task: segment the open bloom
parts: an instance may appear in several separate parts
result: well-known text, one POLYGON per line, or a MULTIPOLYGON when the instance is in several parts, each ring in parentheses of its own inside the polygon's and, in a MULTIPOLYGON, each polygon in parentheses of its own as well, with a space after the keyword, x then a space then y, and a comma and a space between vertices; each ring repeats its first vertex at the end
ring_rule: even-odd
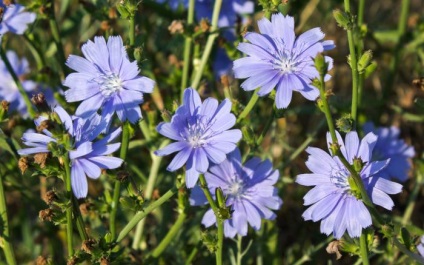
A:
MULTIPOLYGON (((313 173, 307 174, 302 174, 297 176, 296 182, 302 185, 315 187, 304 196, 304 205, 312 205, 302 214, 305 220, 321 221, 321 232, 330 235, 332 232, 335 238, 340 239, 347 230, 350 237, 359 237, 363 228, 370 226, 372 224, 371 215, 361 199, 357 189, 352 187, 349 182, 351 177, 349 171, 336 156, 332 157, 324 151, 318 148, 308 147, 306 150, 309 155, 306 165, 313 173)), ((356 132, 353 131, 346 134, 345 144, 337 132, 338 141, 342 154, 350 164, 354 164, 354 160, 365 163, 359 173, 368 195, 374 204, 379 205, 389 210, 394 206, 393 200, 386 194, 396 194, 401 192, 402 185, 383 178, 379 177, 379 172, 387 166, 390 160, 376 161, 371 160, 372 152, 377 140, 377 136, 370 132, 360 141, 356 132)), ((329 133, 327 135, 327 142, 329 147, 332 142, 329 133)))
MULTIPOLYGON (((318 28, 312 29, 302 34, 297 38, 295 37, 293 17, 287 16, 280 14, 273 14, 270 22, 266 17, 258 21, 258 26, 261 34, 249 32, 243 37, 251 43, 240 43, 237 49, 249 56, 235 61, 233 69, 236 78, 248 78, 240 85, 243 89, 248 91, 260 88, 257 95, 262 96, 269 94, 276 86, 276 104, 277 108, 286 108, 290 103, 292 96, 292 91, 298 91, 309 100, 315 100, 319 94, 319 90, 311 85, 311 80, 320 76, 314 65, 313 60, 317 54, 326 50, 332 49, 334 45, 332 41, 323 41, 324 33, 318 28)), ((329 64, 329 68, 332 68, 332 62, 331 58, 325 57, 329 64)))
MULTIPOLYGON (((243 236, 247 235, 248 223, 256 230, 259 230, 261 225, 261 219, 273 220, 276 216, 272 210, 278 210, 282 204, 282 200, 277 196, 277 189, 273 186, 277 181, 280 173, 272 168, 272 164, 269 160, 261 161, 261 159, 256 157, 251 159, 242 166, 240 151, 237 149, 229 154, 227 159, 220 164, 211 166, 209 170, 205 175, 210 192, 214 195, 216 188, 221 188, 226 199, 226 205, 232 212, 232 218, 224 221, 224 233, 226 237, 233 237, 237 234, 243 236)), ((203 205, 207 201, 198 185, 192 192, 190 200, 191 204, 196 205, 203 205)), ((205 214, 202 220, 202 224, 208 227, 216 223, 216 218, 212 209, 209 209, 205 214)))
POLYGON ((139 70, 136 61, 130 62, 120 36, 110 36, 107 43, 103 37, 95 37, 94 42, 89 41, 81 47, 85 58, 74 55, 70 55, 66 63, 69 67, 78 72, 67 75, 64 85, 71 88, 65 92, 66 101, 71 102, 83 101, 78 107, 75 114, 80 117, 86 118, 91 116, 102 107, 102 118, 108 120, 112 117, 115 112, 120 120, 123 121, 129 120, 132 124, 136 122, 142 117, 139 105, 143 102, 143 93, 150 93, 153 91, 154 81, 146 77, 139 76, 139 70))
POLYGON ((373 160, 377 160, 390 159, 389 165, 379 173, 382 177, 389 179, 393 178, 403 182, 407 180, 408 174, 411 167, 411 160, 415 155, 414 147, 406 144, 404 140, 399 139, 400 132, 399 128, 393 126, 389 127, 377 127, 376 129, 372 123, 366 123, 364 126, 365 133, 372 132, 377 135, 378 139, 372 154, 373 160))
MULTIPOLYGON (((68 134, 72 137, 73 144, 72 149, 68 151, 71 164, 71 183, 73 192, 77 198, 83 198, 87 196, 88 190, 88 185, 86 176, 93 179, 99 178, 102 169, 112 169, 117 168, 122 164, 123 160, 119 158, 108 156, 120 148, 120 143, 109 144, 121 134, 120 127, 110 134, 97 141, 93 142, 105 128, 108 125, 96 114, 88 119, 82 119, 77 117, 73 120, 65 110, 61 107, 55 107, 54 111, 59 117, 68 134)), ((50 153, 48 146, 51 141, 58 144, 64 144, 62 136, 54 135, 45 128, 43 134, 30 132, 24 133, 22 139, 25 145, 30 146, 30 148, 21 149, 17 152, 21 155, 27 155, 39 153, 50 153)), ((35 120, 36 127, 40 126, 43 121, 48 119, 41 116, 35 120)))
POLYGON ((191 88, 187 88, 184 92, 183 104, 179 107, 169 123, 162 122, 157 127, 157 131, 161 134, 175 141, 162 149, 155 151, 155 155, 163 156, 178 152, 168 167, 168 171, 174 171, 186 164, 186 184, 188 188, 192 188, 196 183, 200 173, 205 173, 209 167, 209 161, 218 164, 225 160, 226 154, 232 151, 236 148, 236 143, 241 139, 242 135, 240 130, 236 129, 228 130, 235 125, 236 120, 235 116, 230 113, 231 109, 231 103, 227 98, 219 105, 217 99, 209 98, 202 102, 197 91, 191 88))
POLYGON ((424 256, 424 236, 421 236, 420 240, 420 244, 418 246, 417 244, 417 249, 419 253, 423 258, 424 256))
POLYGON ((33 23, 36 18, 36 14, 34 13, 24 11, 25 8, 21 5, 17 4, 11 4, 7 6, 4 4, 3 0, 0 0, 0 8, 3 8, 3 15, 0 21, 0 36, 8 32, 20 35, 24 33, 28 26, 28 24, 33 23))

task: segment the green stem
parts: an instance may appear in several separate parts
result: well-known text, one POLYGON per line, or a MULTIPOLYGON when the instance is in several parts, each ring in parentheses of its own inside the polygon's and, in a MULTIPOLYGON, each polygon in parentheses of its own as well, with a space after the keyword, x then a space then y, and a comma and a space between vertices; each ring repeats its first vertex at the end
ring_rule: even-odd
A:
POLYGON ((68 253, 69 257, 73 256, 74 252, 73 245, 73 233, 72 212, 72 197, 73 197, 71 184, 70 163, 67 152, 63 157, 65 172, 66 176, 65 177, 65 181, 66 191, 69 198, 70 206, 66 209, 67 229, 67 239, 68 253))
POLYGON ((132 14, 130 17, 129 34, 130 44, 132 47, 135 43, 135 14, 132 14))
POLYGON ((275 112, 273 109, 272 113, 269 118, 263 130, 257 140, 256 143, 257 146, 261 145, 261 144, 263 140, 270 128, 274 120, 275 116, 275 112))
POLYGON ((43 56, 42 55, 41 51, 37 48, 33 42, 33 38, 32 40, 27 34, 24 34, 23 36, 26 42, 28 47, 32 54, 37 64, 37 69, 40 70, 45 66, 45 61, 43 56))
MULTIPOLYGON (((350 62, 352 73, 352 96, 351 115, 353 122, 353 128, 356 128, 357 119, 358 97, 358 76, 359 78, 357 67, 357 57, 355 49, 354 41, 353 36, 353 30, 348 28, 347 32, 348 36, 348 40, 350 55, 350 62)), ((350 0, 344 0, 344 4, 345 10, 346 12, 350 13, 350 0)))
POLYGON ((23 87, 21 82, 20 81, 8 59, 4 50, 0 45, 0 56, 5 65, 7 69, 11 75, 17 87, 19 92, 24 100, 26 106, 28 110, 28 112, 31 118, 35 118, 36 113, 33 107, 30 99, 28 95, 23 87))
POLYGON ((161 205, 167 201, 178 191, 177 187, 173 187, 168 191, 161 197, 156 201, 152 203, 148 206, 142 211, 137 213, 130 221, 122 230, 119 234, 116 240, 118 242, 122 240, 137 224, 140 221, 144 218, 151 212, 161 205))
MULTIPOLYGON (((364 18, 365 4, 365 0, 359 0, 358 13, 357 28, 360 30, 363 24, 364 18)), ((358 75, 358 107, 360 108, 362 103, 363 91, 364 82, 365 74, 363 73, 358 75)), ((362 56, 363 51, 364 47, 364 42, 362 38, 362 36, 360 36, 359 32, 357 32, 355 40, 355 42, 357 45, 357 51, 358 57, 362 56)))
POLYGON ((368 252, 367 241, 366 237, 367 237, 366 233, 363 231, 360 237, 360 255, 362 260, 362 264, 365 265, 369 265, 368 252))
POLYGON ((170 243, 180 230, 183 225, 185 220, 187 216, 183 209, 179 215, 176 221, 163 239, 157 247, 153 250, 152 255, 153 257, 158 258, 170 243))
POLYGON ((13 265, 17 265, 15 257, 14 250, 14 249, 11 243, 11 238, 8 219, 7 210, 7 206, 4 189, 3 186, 3 176, 1 172, 0 174, 0 214, 2 226, 2 231, 1 235, 2 239, 3 249, 7 264, 13 265))
POLYGON ((195 246, 188 257, 185 262, 185 265, 191 265, 192 263, 192 261, 196 255, 199 249, 199 247, 197 246, 195 246))
MULTIPOLYGON (((152 151, 151 153, 152 163, 146 187, 144 191, 144 197, 146 200, 150 200, 152 196, 158 173, 162 159, 162 157, 160 157, 156 156, 152 151)), ((133 249, 137 249, 140 247, 145 223, 144 219, 138 223, 133 241, 132 246, 133 249)), ((169 144, 169 140, 165 140, 160 146, 159 149, 163 148, 164 147, 169 144)))
POLYGON ((419 172, 417 172, 417 177, 416 182, 408 200, 407 207, 402 218, 401 224, 404 226, 407 224, 411 217, 415 206, 415 202, 420 190, 421 190, 423 178, 422 174, 419 172))
POLYGON ((59 60, 59 64, 62 70, 62 78, 66 75, 67 71, 67 70, 68 69, 63 66, 66 62, 66 58, 65 54, 60 35, 60 32, 58 24, 56 19, 55 18, 54 9, 55 11, 54 2, 55 1, 51 1, 51 13, 49 18, 49 22, 52 35, 53 38, 56 45, 57 51, 57 55, 59 60))
MULTIPOLYGON (((184 91, 187 87, 188 81, 188 77, 190 65, 190 57, 192 45, 192 37, 188 36, 187 35, 185 39, 184 50, 184 56, 183 63, 184 61, 183 70, 181 85, 181 103, 183 100, 183 95, 184 91)), ((195 0, 190 0, 189 3, 188 13, 187 18, 187 26, 191 26, 194 20, 194 8, 195 0)))
POLYGON ((224 219, 220 218, 218 205, 216 204, 208 187, 207 184, 206 180, 203 174, 201 174, 199 178, 200 184, 200 186, 204 193, 216 217, 218 232, 217 230, 218 239, 217 248, 215 253, 216 257, 216 264, 218 265, 222 265, 222 257, 223 239, 224 227, 223 223, 224 219))
POLYGON ((396 237, 393 237, 393 242, 396 247, 403 253, 411 259, 416 261, 420 264, 424 264, 424 258, 419 255, 415 253, 410 252, 404 245, 400 243, 396 237))
POLYGON ((394 84, 395 78, 398 72, 397 70, 399 66, 399 62, 401 57, 402 50, 404 47, 405 39, 405 35, 407 27, 407 23, 409 12, 410 0, 402 0, 401 11, 399 19, 397 32, 398 36, 398 40, 397 44, 394 49, 393 53, 394 55, 390 65, 390 71, 388 76, 387 76, 385 89, 383 91, 383 97, 386 98, 391 93, 391 89, 394 84))
POLYGON ((211 32, 209 36, 208 37, 204 51, 201 60, 199 67, 196 71, 191 87, 195 89, 197 89, 200 83, 201 78, 203 74, 204 69, 211 53, 214 42, 218 35, 218 32, 215 32, 218 27, 218 20, 221 8, 222 2, 224 0, 216 0, 214 6, 210 31, 211 32))
MULTIPOLYGON (((112 205, 111 204, 110 225, 110 230, 112 237, 112 239, 114 239, 116 235, 116 218, 118 206, 119 206, 120 190, 121 183, 120 180, 116 180, 114 189, 112 205)), ((129 137, 130 125, 129 121, 126 121, 123 126, 122 141, 121 143, 120 158, 124 160, 125 161, 127 154, 129 143, 129 137)))
POLYGON ((259 89, 258 87, 253 93, 252 97, 251 98, 245 108, 241 113, 237 119, 237 123, 238 123, 242 120, 247 117, 247 116, 251 111, 255 105, 259 97, 260 96, 256 93, 260 90, 259 89))
POLYGON ((315 246, 309 251, 305 251, 306 253, 295 263, 292 265, 300 265, 305 263, 306 262, 311 260, 311 256, 324 247, 330 242, 333 240, 333 237, 331 236, 327 238, 324 241, 319 244, 315 246))
POLYGON ((236 265, 242 265, 242 259, 243 255, 241 254, 243 254, 242 247, 242 236, 238 235, 237 236, 237 252, 236 265))
POLYGON ((72 196, 73 200, 72 199, 73 211, 74 215, 76 218, 76 222, 77 228, 81 238, 82 241, 88 240, 89 237, 85 229, 85 225, 79 208, 79 204, 77 198, 74 196, 72 196))

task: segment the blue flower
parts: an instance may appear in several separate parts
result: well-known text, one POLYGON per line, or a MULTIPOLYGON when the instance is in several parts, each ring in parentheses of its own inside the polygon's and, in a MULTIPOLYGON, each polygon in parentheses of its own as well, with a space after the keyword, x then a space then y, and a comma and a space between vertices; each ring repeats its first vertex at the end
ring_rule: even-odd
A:
POLYGON ((162 149, 155 151, 155 155, 163 156, 178 152, 168 167, 168 171, 174 171, 186 164, 186 184, 188 188, 192 188, 196 183, 200 173, 205 173, 209 167, 209 161, 218 164, 225 160, 226 154, 232 151, 236 148, 236 143, 241 139, 242 135, 240 130, 236 129, 228 130, 235 125, 236 120, 235 116, 230 113, 231 109, 231 103, 227 98, 218 107, 218 101, 212 98, 208 98, 202 103, 199 95, 195 89, 187 88, 184 92, 184 99, 183 104, 179 107, 169 123, 162 122, 157 127, 157 131, 161 134, 175 141, 162 149))
POLYGON ((394 178, 402 182, 407 181, 408 173, 411 167, 411 163, 410 159, 414 157, 415 155, 414 147, 406 144, 404 140, 399 139, 400 132, 399 128, 393 126, 391 127, 381 127, 375 128, 371 122, 364 124, 364 133, 372 132, 377 135, 378 139, 372 154, 373 160, 379 160, 390 159, 390 162, 387 167, 382 170, 379 174, 386 179, 394 178))
POLYGON ((66 101, 71 102, 82 101, 76 111, 76 115, 83 118, 91 117, 95 113, 102 107, 102 118, 108 120, 112 117, 115 112, 121 121, 129 120, 131 123, 135 123, 142 117, 139 105, 143 102, 143 93, 152 93, 155 81, 145 77, 139 76, 139 70, 136 61, 130 63, 120 35, 109 37, 107 44, 103 37, 95 37, 94 42, 89 41, 81 47, 85 58, 73 55, 69 56, 66 65, 78 72, 67 75, 64 85, 71 88, 65 92, 66 101))
MULTIPOLYGON (((351 189, 349 182, 350 174, 346 167, 343 165, 338 157, 332 157, 324 151, 318 148, 308 147, 306 150, 309 156, 306 166, 313 172, 309 174, 302 174, 297 176, 296 182, 302 185, 315 187, 304 196, 304 205, 312 205, 304 212, 303 216, 305 220, 321 221, 321 232, 330 235, 332 232, 335 238, 340 239, 347 230, 350 237, 359 237, 363 228, 370 226, 372 224, 371 215, 361 199, 357 198, 357 191, 351 189)), ((354 158, 361 159, 364 165, 359 174, 370 198, 374 204, 379 205, 389 210, 394 206, 393 200, 386 194, 396 194, 401 192, 402 185, 380 177, 378 173, 388 165, 389 160, 377 161, 372 162, 371 155, 374 147, 377 141, 377 137, 372 133, 367 134, 360 142, 357 132, 353 131, 346 134, 345 144, 337 132, 338 141, 342 153, 349 163, 353 164, 354 158)), ((331 143, 331 139, 329 133, 327 133, 327 142, 329 147, 331 143)))
POLYGON ((3 2, 3 0, 0 0, 0 7, 4 9, 3 12, 3 16, 0 20, 0 36, 8 32, 20 35, 24 33, 27 28, 29 24, 34 22, 36 18, 36 14, 29 12, 24 12, 25 8, 21 5, 17 4, 13 4, 6 6, 3 2))
MULTIPOLYGON (((9 113, 16 111, 23 117, 25 118, 29 117, 27 107, 23 98, 19 91, 17 86, 7 68, 4 62, 0 59, 0 100, 7 100, 10 104, 9 109, 9 113)), ((48 105, 52 105, 56 103, 54 98, 52 90, 41 85, 38 85, 38 89, 36 83, 30 80, 23 80, 25 76, 30 73, 29 65, 26 58, 19 59, 17 55, 14 51, 7 51, 6 55, 11 65, 13 70, 17 76, 21 79, 21 83, 24 89, 27 93, 29 97, 37 93, 41 92, 45 94, 48 105)))
POLYGON ((416 247, 419 253, 423 258, 424 256, 424 236, 421 236, 420 240, 420 244, 416 247))
MULTIPOLYGON (((313 59, 318 53, 334 48, 333 41, 322 41, 324 37, 324 33, 318 28, 312 29, 302 34, 297 38, 295 36, 294 21, 293 17, 274 14, 270 22, 266 17, 258 21, 258 26, 261 34, 249 32, 243 37, 251 43, 240 43, 237 49, 249 56, 235 61, 233 69, 236 78, 249 78, 240 85, 244 90, 248 91, 260 88, 257 95, 262 96, 269 94, 276 86, 276 108, 286 108, 290 103, 292 96, 292 91, 298 91, 309 100, 315 100, 319 94, 319 90, 311 85, 311 80, 320 76, 314 65, 313 59)), ((331 58, 325 57, 329 64, 329 68, 332 68, 332 62, 331 58)))
MULTIPOLYGON (((101 117, 95 114, 89 119, 82 119, 77 117, 73 120, 65 110, 61 107, 55 107, 54 111, 59 117, 68 134, 72 137, 73 146, 69 153, 69 158, 71 162, 71 184, 73 192, 77 198, 83 198, 87 196, 88 190, 88 185, 86 176, 92 179, 97 179, 101 174, 101 169, 113 169, 117 168, 122 164, 123 159, 107 156, 119 149, 120 143, 109 144, 121 134, 121 129, 119 128, 97 141, 93 142, 107 126, 107 122, 102 121, 101 117)), ((45 128, 42 133, 25 132, 22 138, 24 144, 31 147, 17 151, 21 155, 27 155, 39 153, 49 153, 48 143, 53 142, 59 144, 63 144, 62 138, 54 135, 45 128)), ((48 119, 45 117, 41 116, 35 120, 36 127, 40 126, 43 121, 48 119)))
MULTIPOLYGON (((237 149, 229 154, 227 159, 220 164, 211 166, 209 170, 205 175, 209 190, 214 196, 216 188, 221 188, 226 199, 226 205, 232 212, 231 219, 225 220, 224 225, 224 233, 226 237, 233 237, 237 234, 243 236, 247 235, 248 223, 256 230, 259 230, 261 226, 261 219, 273 220, 276 216, 272 210, 278 210, 282 204, 282 200, 277 195, 277 189, 273 186, 277 181, 280 173, 272 168, 272 164, 269 160, 261 161, 261 159, 256 157, 251 159, 242 166, 240 151, 237 149)), ((197 186, 192 191, 190 201, 191 205, 202 205, 207 202, 202 190, 197 186)), ((205 214, 202 220, 202 224, 208 227, 216 223, 216 218, 212 209, 209 209, 205 214)))

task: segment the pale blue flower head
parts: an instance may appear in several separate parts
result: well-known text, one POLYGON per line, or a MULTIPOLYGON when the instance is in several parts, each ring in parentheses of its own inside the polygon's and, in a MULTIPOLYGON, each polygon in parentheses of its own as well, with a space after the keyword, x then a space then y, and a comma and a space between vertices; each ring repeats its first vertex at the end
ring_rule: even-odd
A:
POLYGON ((241 139, 242 135, 239 129, 229 129, 235 125, 236 119, 234 115, 230 113, 231 109, 231 104, 230 100, 226 99, 219 105, 217 100, 213 98, 209 98, 202 102, 197 91, 191 88, 187 88, 184 92, 183 104, 177 110, 172 118, 171 122, 162 122, 157 127, 157 131, 164 136, 176 141, 162 149, 155 151, 156 156, 163 156, 178 152, 167 168, 170 171, 174 171, 186 164, 186 184, 188 188, 192 188, 196 183, 200 174, 206 172, 209 167, 209 160, 213 163, 218 164, 225 160, 227 154, 236 148, 236 143, 241 139))
POLYGON ((0 44, 1 42, 1 35, 6 34, 4 33, 10 32, 15 34, 22 35, 25 31, 30 23, 34 22, 36 18, 36 14, 29 12, 25 12, 23 6, 18 4, 13 4, 6 6, 3 2, 3 0, 0 0, 0 7, 4 9, 3 12, 3 16, 0 20, 0 44))
MULTIPOLYGON (((258 95, 263 96, 267 95, 276 87, 276 108, 286 108, 291 101, 293 91, 300 92, 303 96, 309 100, 315 100, 319 94, 319 90, 311 85, 311 80, 320 76, 314 65, 313 59, 318 53, 334 48, 333 41, 323 41, 324 33, 318 28, 311 29, 296 38, 293 17, 287 16, 280 14, 273 14, 270 22, 267 18, 259 19, 258 24, 260 33, 249 32, 243 37, 251 43, 243 42, 238 45, 238 49, 249 56, 234 61, 234 65, 233 70, 236 78, 247 79, 240 85, 244 90, 249 91, 259 88, 258 95)), ((330 70, 332 67, 332 58, 326 57, 330 70)), ((327 74, 326 80, 331 77, 327 74)))
MULTIPOLYGON (((279 174, 278 170, 273 170, 272 163, 268 160, 262 161, 257 157, 250 159, 242 166, 240 151, 237 149, 229 154, 226 160, 219 164, 211 166, 209 170, 205 175, 209 190, 215 196, 216 188, 221 188, 226 199, 226 206, 230 208, 232 218, 224 221, 224 233, 226 237, 233 237, 237 234, 243 236, 247 235, 248 223, 256 230, 260 229, 262 219, 273 220, 276 216, 272 210, 278 210, 282 204, 282 200, 278 196, 278 192, 274 185, 278 180, 279 174)), ((191 205, 204 205, 207 201, 201 189, 197 185, 192 191, 190 201, 191 205)), ((202 220, 202 224, 208 227, 216 223, 216 218, 212 209, 209 209, 205 214, 202 220)))
POLYGON ((155 84, 153 80, 139 75, 139 69, 136 61, 130 62, 126 51, 120 36, 110 36, 107 43, 104 37, 95 37, 94 42, 89 41, 82 46, 82 52, 86 58, 74 55, 70 55, 66 63, 69 67, 77 72, 67 76, 63 84, 71 89, 65 91, 66 101, 71 102, 82 101, 76 111, 75 115, 84 118, 90 117, 100 109, 102 109, 102 118, 109 121, 115 112, 121 121, 129 121, 133 123, 137 122, 142 117, 139 105, 143 102, 143 93, 151 93, 155 84))
MULTIPOLYGON (((120 148, 120 143, 109 143, 120 135, 121 129, 119 128, 99 140, 94 141, 106 127, 108 124, 99 115, 95 114, 88 119, 84 119, 77 117, 72 118, 62 107, 59 106, 54 108, 54 112, 58 115, 62 123, 65 132, 71 136, 72 148, 69 152, 69 158, 71 162, 71 184, 74 195, 78 198, 83 198, 87 196, 88 190, 88 185, 87 178, 96 179, 100 177, 102 169, 114 169, 119 167, 123 161, 122 159, 108 156, 120 148)), ((23 143, 30 147, 18 150, 19 155, 27 155, 39 153, 48 153, 52 151, 48 148, 49 142, 54 142, 58 144, 63 144, 62 140, 62 136, 55 135, 46 129, 40 133, 26 132, 22 138, 23 143)), ((35 120, 36 127, 40 126, 43 121, 48 119, 45 117, 41 116, 35 120)))
POLYGON ((389 179, 395 179, 403 182, 407 180, 409 172, 411 168, 411 160, 415 155, 414 147, 406 144, 404 140, 399 138, 400 136, 400 132, 399 128, 393 126, 389 127, 376 127, 370 122, 364 124, 364 133, 372 132, 377 135, 378 139, 372 154, 373 160, 377 160, 390 159, 390 162, 387 167, 382 170, 379 174, 383 177, 389 179))
MULTIPOLYGON (((16 84, 11 75, 6 67, 5 63, 0 59, 0 100, 5 100, 10 103, 9 112, 17 111, 22 117, 28 117, 28 111, 24 100, 20 93, 16 84)), ((10 63, 15 73, 18 77, 22 77, 30 72, 28 61, 24 58, 20 59, 14 51, 7 51, 6 56, 10 63)), ((21 83, 25 91, 29 94, 35 92, 36 87, 36 83, 32 81, 27 80, 23 80, 21 83)))
POLYGON ((417 246, 418 253, 423 257, 424 257, 424 236, 421 236, 420 239, 420 244, 418 245, 417 246))
MULTIPOLYGON (((349 182, 350 174, 348 170, 342 163, 338 157, 333 157, 321 149, 312 147, 308 147, 306 150, 309 155, 306 165, 313 173, 297 175, 296 182, 302 185, 315 187, 304 196, 304 205, 310 206, 303 214, 304 220, 311 220, 315 222, 321 220, 321 232, 328 235, 332 233, 335 238, 340 239, 347 230, 350 237, 360 237, 362 229, 372 225, 371 215, 361 199, 357 198, 355 192, 351 188, 349 182)), ((389 210, 395 205, 388 194, 396 194, 401 192, 402 185, 383 178, 379 176, 379 172, 388 165, 389 160, 377 161, 372 161, 372 152, 378 138, 372 133, 368 134, 360 141, 355 130, 346 134, 345 143, 337 132, 338 143, 342 154, 351 165, 355 159, 359 159, 365 164, 359 173, 369 197, 375 205, 379 205, 389 210)), ((327 133, 327 143, 330 147, 332 141, 329 133, 327 133)))

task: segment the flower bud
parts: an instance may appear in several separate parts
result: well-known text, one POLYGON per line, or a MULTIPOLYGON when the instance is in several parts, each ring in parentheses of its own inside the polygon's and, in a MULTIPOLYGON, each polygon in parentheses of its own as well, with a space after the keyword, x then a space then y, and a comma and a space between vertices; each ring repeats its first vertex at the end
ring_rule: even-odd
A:
POLYGON ((47 209, 41 210, 39 213, 39 218, 43 221, 50 221, 48 222, 52 221, 52 219, 54 215, 54 213, 52 209, 48 208, 47 209))
POLYGON ((351 131, 352 129, 353 123, 353 119, 352 119, 350 114, 344 114, 340 119, 336 120, 336 125, 339 131, 346 133, 351 131))
POLYGON ((315 66, 319 73, 321 77, 324 77, 326 75, 328 68, 328 64, 325 60, 325 57, 321 54, 319 54, 315 57, 314 62, 315 66))
POLYGON ((378 62, 374 61, 370 63, 366 68, 364 72, 364 77, 366 78, 370 76, 377 68, 377 63, 378 62))
POLYGON ((366 51, 365 51, 360 58, 358 64, 358 70, 359 74, 360 74, 364 73, 365 69, 370 65, 372 58, 372 51, 370 50, 366 51))
POLYGON ((39 112, 49 112, 50 110, 50 108, 47 102, 43 93, 39 93, 32 96, 34 97, 31 98, 31 102, 35 105, 39 112))
POLYGON ((134 57, 137 62, 140 63, 142 62, 143 58, 142 59, 143 53, 143 48, 141 47, 136 47, 133 52, 134 57))
POLYGON ((348 30, 352 29, 353 26, 351 20, 351 16, 350 14, 340 10, 337 9, 333 11, 333 16, 340 27, 345 28, 343 29, 348 30))
POLYGON ((222 189, 218 187, 217 189, 216 187, 215 193, 217 198, 218 206, 219 207, 224 207, 226 206, 225 202, 225 198, 223 194, 222 189))
POLYGON ((356 172, 360 173, 362 169, 365 163, 364 163, 360 157, 355 157, 353 160, 353 166, 356 172))

